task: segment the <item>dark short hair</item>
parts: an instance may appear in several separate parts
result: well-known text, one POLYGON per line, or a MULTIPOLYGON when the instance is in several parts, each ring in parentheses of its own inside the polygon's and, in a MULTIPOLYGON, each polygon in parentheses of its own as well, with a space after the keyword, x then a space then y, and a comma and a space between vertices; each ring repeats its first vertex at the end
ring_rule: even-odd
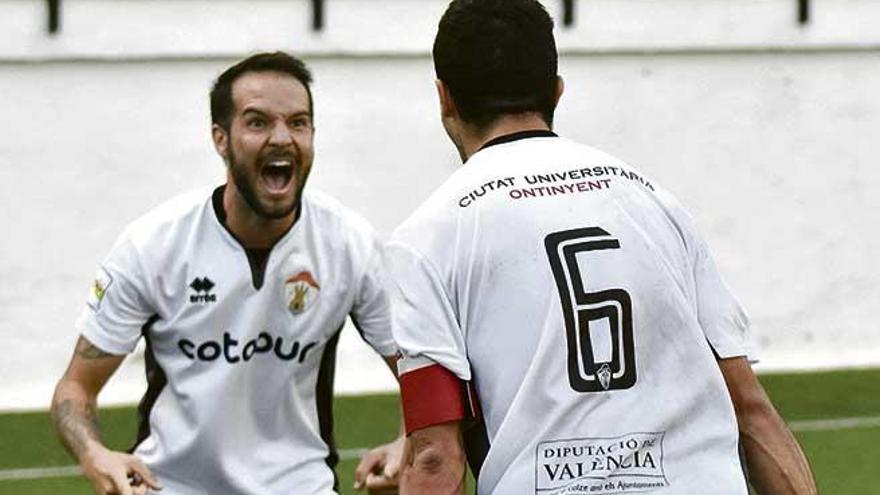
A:
POLYGON ((544 7, 536 0, 453 0, 440 21, 433 48, 433 53, 436 75, 449 88, 462 119, 478 127, 484 127, 503 114, 537 111, 550 126, 552 122, 557 81, 558 57, 553 32, 553 22, 544 7))
POLYGON ((259 53, 250 56, 227 69, 215 80, 210 95, 210 99, 212 123, 219 125, 228 132, 232 119, 234 107, 232 96, 232 88, 235 81, 244 74, 256 72, 276 72, 289 75, 301 82, 307 91, 309 102, 309 113, 313 118, 313 100, 310 85, 312 81, 312 74, 303 61, 289 54, 280 51, 259 53))

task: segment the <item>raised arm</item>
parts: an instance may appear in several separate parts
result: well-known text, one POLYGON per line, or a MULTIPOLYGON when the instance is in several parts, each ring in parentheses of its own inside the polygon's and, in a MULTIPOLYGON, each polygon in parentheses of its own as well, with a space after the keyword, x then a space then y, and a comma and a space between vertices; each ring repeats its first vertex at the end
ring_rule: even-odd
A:
POLYGON ((97 396, 106 383, 122 362, 125 357, 108 353, 98 348, 82 336, 77 341, 75 351, 67 370, 56 386, 51 408, 53 424, 63 444, 79 463, 85 475, 99 494, 116 494, 125 495, 144 494, 148 488, 161 489, 155 478, 146 466, 135 456, 109 450, 103 445, 99 431, 97 413, 97 396))
POLYGON ((760 495, 817 495, 817 488, 807 460, 793 435, 770 401, 747 360, 743 357, 718 360, 718 362, 734 405, 751 483, 760 495))

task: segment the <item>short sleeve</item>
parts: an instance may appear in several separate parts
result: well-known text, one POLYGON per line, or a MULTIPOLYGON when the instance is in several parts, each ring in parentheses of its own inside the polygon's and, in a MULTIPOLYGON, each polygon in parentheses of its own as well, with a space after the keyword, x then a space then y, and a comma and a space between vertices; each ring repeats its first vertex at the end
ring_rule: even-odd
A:
POLYGON ((403 243, 393 241, 388 244, 386 251, 390 275, 390 293, 392 304, 392 332, 402 355, 400 366, 401 375, 410 370, 438 363, 465 381, 469 381, 471 376, 463 337, 453 306, 437 269, 425 256, 403 243))
POLYGON ((141 335, 142 328, 155 313, 145 296, 147 288, 136 250, 125 232, 111 250, 98 270, 87 297, 87 304, 75 325, 77 331, 97 347, 107 352, 115 354, 126 354, 133 351, 141 335))
POLYGON ((728 358, 745 356, 752 362, 758 362, 757 350, 752 339, 749 320, 747 314, 722 277, 705 241, 699 233, 693 218, 683 206, 668 192, 658 188, 656 195, 684 242, 690 273, 693 278, 693 292, 689 294, 700 326, 707 340, 718 358, 728 358))
POLYGON ((350 315, 354 323, 364 340, 379 354, 387 357, 396 355, 397 351, 391 333, 391 325, 390 304, 386 284, 386 272, 379 242, 375 241, 374 249, 364 270, 358 285, 359 289, 355 297, 353 306, 350 315))
POLYGON ((697 239, 693 270, 695 282, 696 302, 699 322, 707 339, 718 357, 723 358, 746 356, 753 362, 757 360, 756 350, 752 347, 748 316, 723 279, 706 245, 701 239, 697 239))

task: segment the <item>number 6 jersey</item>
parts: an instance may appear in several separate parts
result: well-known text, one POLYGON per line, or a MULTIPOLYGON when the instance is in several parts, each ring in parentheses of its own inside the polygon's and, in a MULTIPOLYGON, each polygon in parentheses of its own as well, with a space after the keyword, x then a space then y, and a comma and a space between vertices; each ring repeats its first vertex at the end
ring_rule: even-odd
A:
MULTIPOLYGON (((739 457, 736 418, 716 359, 750 355, 747 317, 722 280, 711 257, 688 216, 672 197, 632 168, 606 154, 539 130, 500 137, 484 146, 395 231, 385 253, 392 272, 393 333, 403 355, 401 374, 438 364, 475 386, 483 421, 465 432, 468 459, 477 476, 479 494, 595 494, 648 493, 686 495, 748 493, 739 457)), ((425 394, 426 400, 443 402, 444 398, 425 394)))

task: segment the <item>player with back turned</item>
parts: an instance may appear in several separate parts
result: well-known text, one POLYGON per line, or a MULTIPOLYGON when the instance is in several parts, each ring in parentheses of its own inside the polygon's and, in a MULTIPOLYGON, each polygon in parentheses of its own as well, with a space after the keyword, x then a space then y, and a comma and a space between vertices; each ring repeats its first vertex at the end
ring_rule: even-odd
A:
MULTIPOLYGON (((87 306, 75 327, 81 334, 68 369, 57 385, 51 412, 58 433, 98 493, 128 495, 161 492, 173 495, 336 494, 335 466, 338 459, 333 439, 332 394, 336 347, 344 320, 350 315, 363 338, 393 367, 396 349, 392 341, 380 243, 365 220, 327 196, 303 190, 313 162, 314 113, 309 69, 295 57, 280 52, 255 54, 224 71, 211 90, 212 134, 215 148, 226 164, 227 183, 215 189, 186 194, 170 201, 128 225, 100 267, 87 306), (140 426, 132 454, 110 451, 102 444, 97 427, 96 399, 100 390, 141 337, 145 339, 148 389, 139 406, 140 426)), ((401 440, 375 450, 363 471, 378 479, 382 467, 393 478, 401 440)), ((366 479, 368 486, 394 485, 393 480, 366 479)))
POLYGON ((465 163, 394 232, 386 250, 392 273, 393 332, 402 354, 399 366, 408 442, 401 479, 402 494, 454 494, 463 491, 465 455, 477 477, 478 494, 589 494, 747 495, 747 477, 761 495, 816 494, 810 469, 796 441, 768 399, 750 367, 747 317, 728 289, 690 217, 666 191, 632 167, 607 154, 556 135, 552 130, 554 109, 563 91, 550 17, 536 0, 453 0, 441 20, 433 51, 443 126, 465 163))

